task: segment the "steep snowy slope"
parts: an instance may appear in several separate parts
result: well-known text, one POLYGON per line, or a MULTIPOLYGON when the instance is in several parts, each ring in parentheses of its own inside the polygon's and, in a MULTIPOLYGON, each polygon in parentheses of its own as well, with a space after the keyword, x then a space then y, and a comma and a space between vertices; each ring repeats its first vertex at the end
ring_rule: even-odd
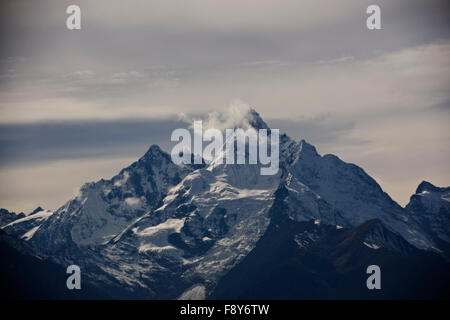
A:
POLYGON ((289 169, 289 174, 286 180, 286 185, 291 194, 291 216, 295 216, 302 220, 310 218, 321 219, 328 223, 346 226, 356 226, 370 219, 380 219, 388 228, 400 234, 407 240, 419 248, 427 249, 434 245, 432 241, 415 221, 409 221, 406 211, 390 198, 373 179, 369 176, 358 166, 344 162, 337 157, 329 154, 320 156, 313 146, 302 140, 300 144, 300 153, 289 169), (306 200, 315 198, 316 205, 306 200))
POLYGON ((428 182, 424 181, 418 186, 415 194, 411 196, 410 202, 408 204, 405 209, 407 210, 411 218, 417 222, 437 244, 437 246, 440 250, 444 251, 446 256, 450 258, 450 187, 443 188, 437 187, 428 182))
MULTIPOLYGON (((187 284, 208 286, 248 253, 265 231, 269 222, 267 213, 271 206, 278 179, 260 175, 258 166, 227 166, 223 165, 212 170, 200 169, 187 176, 179 185, 171 189, 160 208, 143 216, 113 240, 106 250, 110 262, 106 267, 111 269, 111 263, 121 261, 115 265, 118 278, 131 282, 130 276, 136 277, 140 272, 145 272, 146 276, 141 278, 140 285, 154 290, 159 287, 165 290, 171 286, 177 287, 182 278, 187 284), (161 274, 166 271, 168 275, 175 271, 175 276, 161 278, 161 274), (126 262, 119 259, 126 255, 126 262), (156 272, 160 277, 154 277, 156 272)), ((181 293, 178 286, 168 298, 174 298, 181 293)), ((158 297, 169 293, 155 292, 158 297)))

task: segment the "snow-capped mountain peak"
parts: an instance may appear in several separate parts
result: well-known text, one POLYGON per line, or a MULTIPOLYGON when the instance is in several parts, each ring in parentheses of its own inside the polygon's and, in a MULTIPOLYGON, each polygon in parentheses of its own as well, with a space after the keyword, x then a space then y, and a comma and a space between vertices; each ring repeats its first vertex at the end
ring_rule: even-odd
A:
MULTIPOLYGON (((417 194, 412 197, 412 204, 405 209, 392 200, 371 177, 356 165, 347 163, 333 155, 320 155, 314 146, 303 140, 297 142, 282 133, 279 144, 280 156, 280 169, 276 175, 260 175, 260 164, 229 164, 216 162, 206 166, 174 165, 170 156, 156 145, 152 145, 142 157, 110 179, 84 184, 77 196, 25 232, 29 241, 34 245, 37 255, 44 256, 62 264, 73 263, 81 265, 87 269, 89 278, 116 287, 126 286, 129 292, 146 292, 147 297, 172 298, 181 296, 193 288, 207 295, 212 291, 221 277, 232 269, 253 250, 272 223, 281 217, 292 222, 319 221, 331 230, 356 227, 374 219, 380 223, 371 223, 365 238, 360 241, 370 248, 390 247, 405 255, 406 241, 418 248, 439 251, 448 231, 448 188, 438 188, 424 182, 419 186, 417 194), (432 219, 426 220, 416 218, 423 210, 432 219), (439 201, 437 209, 428 203, 434 202, 439 201)), ((267 125, 254 109, 232 110, 233 119, 225 119, 221 116, 209 117, 210 124, 222 120, 221 129, 230 125, 245 124, 256 129, 268 129, 267 125)), ((14 228, 4 228, 8 232, 14 233, 14 228)), ((41 213, 35 213, 32 217, 38 217, 41 213)))
POLYGON ((307 142, 303 139, 300 142, 300 157, 307 159, 313 157, 318 157, 319 155, 315 147, 307 142))
POLYGON ((192 169, 184 166, 178 166, 172 163, 169 155, 154 144, 141 158, 109 180, 102 180, 95 182, 86 183, 75 198, 69 201, 56 211, 54 215, 44 223, 33 238, 33 242, 46 251, 50 252, 59 248, 64 248, 72 242, 79 248, 96 246, 106 243, 132 222, 147 212, 157 208, 169 188, 180 182, 192 169))
POLYGON ((31 215, 38 213, 42 211, 44 211, 44 209, 40 206, 39 206, 31 212, 28 214, 31 215))
POLYGON ((248 112, 247 118, 249 123, 253 128, 257 130, 262 129, 270 129, 266 123, 261 117, 257 111, 252 108, 250 108, 248 112))
POLYGON ((425 181, 422 181, 418 186, 415 193, 418 194, 429 192, 439 193, 441 194, 448 195, 449 192, 450 194, 450 187, 438 187, 429 182, 425 181))

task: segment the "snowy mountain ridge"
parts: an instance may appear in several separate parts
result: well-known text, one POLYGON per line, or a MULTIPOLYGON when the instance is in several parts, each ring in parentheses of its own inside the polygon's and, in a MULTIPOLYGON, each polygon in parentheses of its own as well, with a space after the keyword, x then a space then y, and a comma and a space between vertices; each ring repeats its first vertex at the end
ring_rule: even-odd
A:
MULTIPOLYGON (((122 290, 131 297, 172 298, 190 296, 192 292, 205 296, 212 292, 221 278, 241 262, 255 247, 273 221, 274 211, 296 222, 316 220, 319 224, 335 226, 334 229, 356 227, 375 218, 378 222, 360 243, 373 250, 384 247, 408 256, 412 245, 420 249, 444 252, 448 241, 448 188, 433 189, 431 184, 420 187, 405 210, 389 197, 372 178, 356 165, 346 163, 333 155, 319 155, 314 147, 303 140, 296 142, 284 134, 280 136, 280 170, 275 176, 261 176, 259 164, 245 165, 214 164, 207 166, 174 165, 169 155, 156 146, 152 146, 144 156, 111 179, 85 184, 78 195, 53 213, 41 212, 15 221, 3 227, 7 233, 24 239, 33 246, 36 256, 44 257, 62 265, 79 264, 92 283, 100 287, 104 285, 122 290), (427 218, 421 217, 423 210, 427 218)), ((240 123, 247 123, 257 129, 269 127, 252 108, 240 123)), ((315 238, 302 239, 300 235, 295 239, 305 244, 315 238)))

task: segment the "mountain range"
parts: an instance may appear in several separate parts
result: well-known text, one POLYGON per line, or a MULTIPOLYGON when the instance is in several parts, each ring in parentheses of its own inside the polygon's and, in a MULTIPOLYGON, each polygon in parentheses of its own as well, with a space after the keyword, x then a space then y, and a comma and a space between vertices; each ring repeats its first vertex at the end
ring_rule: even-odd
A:
MULTIPOLYGON (((4 297, 33 298, 52 297, 71 298, 62 288, 38 290, 42 275, 53 273, 65 285, 65 267, 74 264, 82 269, 83 293, 74 293, 74 298, 164 299, 393 299, 448 298, 450 291, 450 187, 441 188, 424 181, 419 186, 406 207, 402 208, 360 167, 343 161, 334 155, 320 155, 315 147, 303 140, 297 142, 283 133, 280 137, 280 171, 274 176, 260 175, 260 164, 233 165, 227 164, 174 165, 169 154, 154 145, 138 160, 110 179, 87 183, 80 189, 79 194, 54 212, 38 208, 29 214, 17 214, 0 209, 0 252, 14 268, 2 267, 2 279, 16 290, 4 297), (380 266, 382 274, 382 290, 368 290, 366 286, 366 267, 374 264, 380 266), (13 280, 25 273, 31 278, 26 282, 13 280)), ((257 112, 252 110, 238 122, 257 129, 270 129, 257 112)))

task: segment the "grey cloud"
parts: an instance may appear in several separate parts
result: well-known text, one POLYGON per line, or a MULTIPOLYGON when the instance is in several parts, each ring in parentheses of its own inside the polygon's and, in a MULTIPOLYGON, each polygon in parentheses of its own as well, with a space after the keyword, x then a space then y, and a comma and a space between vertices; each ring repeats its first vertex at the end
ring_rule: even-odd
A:
POLYGON ((156 64, 183 65, 201 67, 227 63, 239 63, 252 60, 325 60, 351 54, 364 58, 378 52, 391 51, 402 47, 422 44, 449 36, 448 31, 448 3, 442 0, 426 1, 409 0, 403 1, 379 1, 382 11, 383 31, 376 33, 365 30, 365 8, 373 2, 353 0, 337 4, 333 1, 313 1, 283 2, 275 4, 270 0, 247 4, 235 1, 211 4, 207 1, 191 1, 175 5, 169 1, 129 1, 125 2, 97 1, 79 1, 83 14, 83 26, 80 32, 69 32, 65 28, 65 8, 70 1, 9 1, 3 6, 8 15, 3 21, 4 48, 2 54, 9 56, 26 53, 32 61, 28 65, 40 71, 37 61, 45 62, 43 68, 49 63, 64 66, 90 65, 120 66, 134 69, 156 64))
POLYGON ((171 133, 175 128, 186 127, 184 122, 168 120, 154 120, 150 121, 130 120, 122 120, 118 121, 100 121, 56 122, 9 125, 0 125, 0 167, 21 166, 64 159, 96 158, 107 157, 117 158, 124 157, 132 157, 137 158, 143 154, 150 145, 157 144, 168 151, 171 144, 170 137, 171 133))
POLYGON ((430 109, 438 111, 450 111, 450 99, 445 99, 447 100, 442 101, 431 106, 430 109))

